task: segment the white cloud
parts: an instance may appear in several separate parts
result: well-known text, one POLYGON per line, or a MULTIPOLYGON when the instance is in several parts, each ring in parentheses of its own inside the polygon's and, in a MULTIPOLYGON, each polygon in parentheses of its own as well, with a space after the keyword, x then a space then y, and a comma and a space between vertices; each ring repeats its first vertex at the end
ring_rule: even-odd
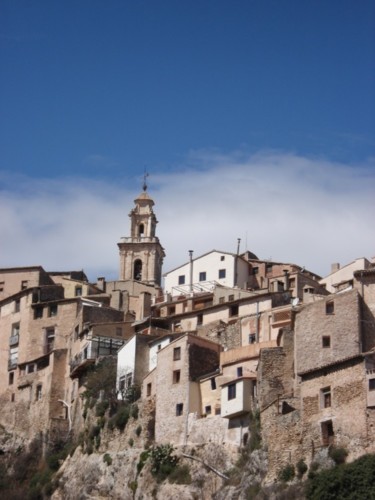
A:
MULTIPOLYGON (((193 248, 195 257, 214 248, 236 252, 237 238, 241 238, 241 252, 248 248, 260 257, 299 264, 321 275, 328 274, 332 262, 346 263, 358 257, 372 257, 375 253, 375 234, 373 227, 375 176, 374 165, 344 165, 317 158, 311 159, 278 152, 265 152, 249 157, 237 153, 227 156, 210 152, 196 153, 174 173, 154 173, 149 179, 149 192, 155 202, 155 212, 159 221, 157 233, 167 253, 164 269, 166 271, 188 260, 188 250, 193 248)), ((48 270, 85 269, 92 281, 100 274, 114 280, 118 275, 118 254, 117 243, 121 237, 129 234, 128 214, 138 193, 124 183, 77 178, 35 180, 17 177, 12 179, 1 179, 4 184, 0 201, 0 229, 2 237, 0 248, 0 267, 41 265, 48 270)))

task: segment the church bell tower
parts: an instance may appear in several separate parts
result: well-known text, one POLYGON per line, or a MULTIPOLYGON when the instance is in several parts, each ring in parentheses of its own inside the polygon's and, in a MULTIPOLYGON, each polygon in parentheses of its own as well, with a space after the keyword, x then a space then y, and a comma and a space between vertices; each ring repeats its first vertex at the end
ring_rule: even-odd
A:
POLYGON ((153 210, 154 202, 147 192, 146 173, 143 188, 143 192, 134 200, 135 206, 130 212, 129 215, 131 222, 131 237, 122 237, 118 244, 120 255, 120 280, 134 280, 153 285, 161 286, 162 266, 165 255, 164 250, 159 241, 158 237, 155 236, 157 220, 153 210))

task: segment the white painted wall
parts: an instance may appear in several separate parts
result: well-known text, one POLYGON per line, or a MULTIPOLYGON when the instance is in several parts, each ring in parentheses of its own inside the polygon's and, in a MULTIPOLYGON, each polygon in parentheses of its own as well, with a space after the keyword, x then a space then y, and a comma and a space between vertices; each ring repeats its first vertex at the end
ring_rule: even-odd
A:
POLYGON ((227 417, 234 416, 244 412, 250 411, 251 407, 251 381, 248 379, 240 379, 232 383, 236 383, 236 396, 234 399, 228 400, 228 385, 222 387, 221 394, 221 417, 227 417))
POLYGON ((117 358, 117 388, 119 388, 119 381, 120 377, 129 373, 134 373, 135 365, 136 343, 136 336, 134 336, 118 351, 117 358))
POLYGON ((165 337, 155 341, 155 343, 150 346, 149 361, 149 371, 152 371, 157 365, 157 353, 167 345, 171 342, 171 337, 165 337))
MULTIPOLYGON (((192 281, 195 286, 193 291, 199 291, 199 285, 203 290, 207 290, 208 282, 215 282, 228 287, 233 287, 235 283, 235 264, 237 256, 233 254, 214 250, 197 258, 193 259, 193 277, 192 281), (219 278, 219 274, 220 270, 225 270, 225 278, 219 278), (205 277, 201 275, 205 272, 205 277)), ((178 268, 164 275, 164 283, 165 291, 174 295, 178 295, 182 293, 189 293, 190 277, 190 262, 188 262, 178 268), (179 276, 184 276, 185 284, 179 284, 179 276)), ((248 278, 248 266, 247 262, 238 257, 238 267, 237 271, 238 277, 238 285, 243 288, 246 283, 248 278)))
POLYGON ((326 285, 326 290, 331 293, 334 293, 336 290, 333 285, 337 285, 339 283, 353 279, 353 275, 355 271, 360 270, 364 270, 368 268, 370 264, 366 258, 359 258, 354 261, 342 267, 338 270, 330 274, 326 277, 320 280, 320 284, 326 285))

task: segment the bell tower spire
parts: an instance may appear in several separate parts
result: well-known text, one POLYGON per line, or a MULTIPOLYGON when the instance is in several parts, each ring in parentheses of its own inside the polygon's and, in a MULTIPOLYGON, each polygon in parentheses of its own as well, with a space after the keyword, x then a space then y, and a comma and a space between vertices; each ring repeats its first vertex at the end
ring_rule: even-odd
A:
POLYGON ((134 280, 143 282, 149 284, 161 286, 162 265, 165 254, 164 250, 156 236, 156 226, 158 222, 153 210, 154 202, 147 192, 147 181, 148 174, 145 169, 143 181, 143 190, 134 201, 135 207, 129 212, 130 224, 130 237, 123 237, 118 244, 120 255, 120 280, 134 280))

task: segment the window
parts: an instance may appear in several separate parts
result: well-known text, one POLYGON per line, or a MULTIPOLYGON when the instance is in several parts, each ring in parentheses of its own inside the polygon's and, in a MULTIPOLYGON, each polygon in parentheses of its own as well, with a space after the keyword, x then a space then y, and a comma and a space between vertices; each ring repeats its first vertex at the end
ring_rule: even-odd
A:
POLYGON ((199 281, 206 281, 206 272, 200 272, 199 275, 199 281))
POLYGON ((178 276, 178 284, 181 285, 185 284, 185 275, 182 275, 178 276))
POLYGON ((28 285, 28 281, 26 280, 25 280, 21 282, 21 290, 27 289, 28 285))
POLYGON ((6 282, 2 281, 0 283, 0 292, 3 292, 4 291, 4 287, 5 283, 6 282))
POLYGON ((220 415, 221 413, 221 407, 216 407, 215 410, 215 415, 220 415))
POLYGON ((34 319, 39 319, 43 317, 43 307, 36 307, 34 310, 34 319))
POLYGON ((55 317, 57 314, 58 307, 57 304, 54 304, 49 306, 48 316, 51 317, 55 317))
POLYGON ((47 328, 46 331, 46 352, 49 352, 53 350, 55 337, 55 329, 53 328, 47 328))
POLYGON ((235 383, 233 384, 228 385, 228 400, 231 400, 236 398, 236 385, 235 383))
POLYGON ((75 289, 75 296, 82 296, 82 287, 80 286, 76 286, 75 289))
POLYGON ((18 336, 20 332, 20 324, 18 323, 16 323, 12 325, 11 335, 12 337, 14 336, 18 336))
POLYGON ((331 390, 330 386, 322 389, 321 390, 321 408, 327 408, 331 407, 331 390))
POLYGON ((219 269, 218 274, 218 278, 220 279, 224 279, 226 276, 226 269, 219 269))
POLYGON ((231 316, 238 316, 239 311, 239 307, 238 305, 234 305, 230 307, 229 314, 231 316))
POLYGON ((295 284, 296 282, 295 278, 290 278, 289 281, 289 288, 293 289, 295 288, 295 284))
POLYGON ((171 306, 170 308, 169 306, 168 315, 172 315, 175 314, 176 310, 175 306, 171 306))
POLYGON ((128 372, 130 373, 127 373, 125 378, 126 388, 132 387, 131 386, 133 382, 133 376, 132 372, 128 372))
POLYGON ((327 302, 326 305, 326 314, 333 314, 334 312, 334 303, 332 300, 331 302, 327 302))
POLYGON ((322 339, 322 347, 325 348, 329 348, 331 344, 330 339, 331 341, 330 336, 323 336, 322 339))
POLYGON ((35 364, 33 363, 31 364, 26 365, 26 373, 29 374, 34 372, 35 370, 35 364))
POLYGON ((135 280, 139 281, 142 280, 142 262, 140 259, 136 259, 134 263, 134 270, 133 275, 135 280))
POLYGON ((219 304, 224 304, 225 302, 225 297, 220 297, 219 300, 219 304))
POLYGON ((216 382, 215 378, 211 378, 210 380, 211 384, 211 390, 216 390, 216 382))
POLYGON ((241 367, 237 367, 237 377, 242 377, 243 375, 243 368, 241 367))
POLYGON ((176 416, 181 416, 183 413, 183 403, 180 403, 176 404, 176 416))
POLYGON ((233 301, 234 299, 234 294, 232 294, 228 296, 228 301, 233 301))
POLYGON ((203 323, 203 314, 198 314, 197 319, 197 325, 202 325, 203 323))
POLYGON ((369 379, 369 391, 374 391, 375 389, 375 379, 369 379))
POLYGON ((8 384, 11 385, 14 383, 14 372, 11 372, 9 373, 8 384))
POLYGON ((209 406, 205 406, 205 411, 206 415, 210 415, 212 412, 211 405, 207 405, 209 406))
POLYGON ((42 385, 40 384, 38 384, 36 388, 36 399, 37 401, 41 400, 42 396, 42 385))
POLYGON ((180 360, 181 358, 181 347, 176 347, 175 349, 174 347, 173 354, 173 360, 180 360))
POLYGON ((256 334, 254 333, 250 333, 249 336, 249 344, 252 344, 256 342, 256 334))
POLYGON ((152 395, 151 394, 152 384, 150 383, 148 383, 146 388, 146 392, 148 397, 152 395))
POLYGON ((18 300, 15 300, 15 303, 14 312, 19 312, 20 310, 20 299, 16 299, 18 300))
POLYGON ((259 273, 259 269, 258 267, 254 267, 252 270, 252 274, 255 275, 259 273))
POLYGON ((269 263, 267 263, 266 266, 266 272, 268 273, 272 272, 273 264, 269 263))
POLYGON ((123 376, 120 376, 119 381, 119 391, 121 392, 125 391, 126 386, 126 382, 124 374, 123 376))
POLYGON ((144 234, 144 224, 140 224, 139 227, 139 235, 141 238, 144 234))
POLYGON ((11 402, 15 402, 15 395, 13 392, 11 395, 11 402))
POLYGON ((174 370, 173 373, 173 384, 176 384, 180 382, 180 370, 174 370))
POLYGON ((159 352, 161 349, 162 345, 160 344, 158 344, 157 349, 159 352))
POLYGON ((220 261, 224 261, 225 260, 225 256, 223 254, 220 258, 220 261))
POLYGON ((79 334, 79 325, 77 325, 74 330, 74 340, 78 340, 79 334))
POLYGON ((122 328, 120 327, 116 327, 116 336, 122 337, 122 328))

